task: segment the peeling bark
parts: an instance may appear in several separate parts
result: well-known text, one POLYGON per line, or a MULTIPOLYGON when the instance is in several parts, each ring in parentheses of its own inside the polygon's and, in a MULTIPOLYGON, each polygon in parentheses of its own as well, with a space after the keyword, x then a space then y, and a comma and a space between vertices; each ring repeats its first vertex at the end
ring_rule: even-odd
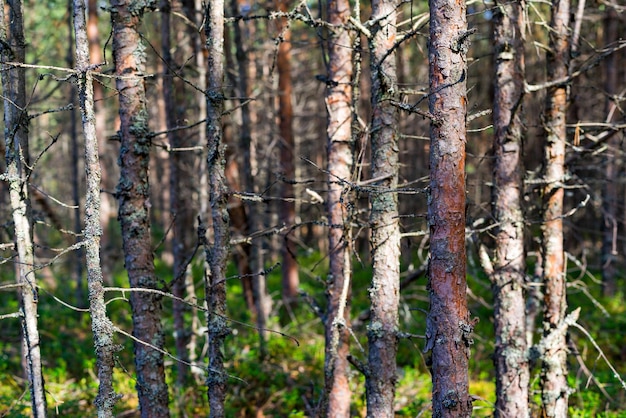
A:
POLYGON ((372 260, 372 283, 369 291, 371 302, 371 320, 368 326, 369 356, 369 371, 366 377, 367 417, 394 417, 394 402, 396 377, 396 359, 398 340, 398 328, 400 233, 398 219, 398 198, 395 190, 398 182, 398 111, 389 101, 397 95, 395 53, 389 53, 396 40, 396 12, 397 2, 393 0, 379 0, 372 2, 372 19, 375 23, 370 41, 370 54, 372 119, 371 128, 372 178, 377 179, 370 194, 370 217, 372 260))
MULTIPOLYGON (((119 93, 120 110, 120 179, 116 192, 119 203, 119 220, 121 224, 125 264, 131 288, 159 289, 160 285, 155 273, 151 238, 148 169, 150 157, 150 143, 145 89, 143 77, 145 70, 145 58, 138 28, 147 3, 141 1, 111 0, 111 11, 113 30, 113 54, 117 77, 116 86, 119 93)), ((137 381, 136 385, 142 417, 169 417, 167 385, 165 379, 163 353, 136 341, 134 345, 137 381)), ((160 296, 147 292, 131 292, 130 299, 133 321, 133 336, 162 350, 164 338, 161 322, 162 309, 160 296)))
MULTIPOLYGON (((548 87, 544 115, 545 144, 544 149, 544 173, 542 243, 544 299, 543 338, 546 338, 563 323, 566 309, 566 286, 562 225, 565 165, 566 121, 568 102, 568 87, 564 84, 548 87)), ((567 383, 567 350, 566 335, 563 331, 557 342, 548 346, 543 357, 541 380, 543 412, 546 417, 567 417, 570 389, 567 383)), ((553 0, 549 35, 550 41, 547 57, 547 81, 563 79, 569 75, 570 45, 569 35, 570 5, 569 0, 553 0)))
POLYGON ((206 96, 207 106, 207 129, 206 133, 208 152, 207 164, 210 193, 209 198, 213 224, 213 245, 205 247, 207 262, 210 268, 205 292, 208 306, 208 332, 209 346, 208 350, 209 364, 207 383, 211 418, 225 417, 224 403, 227 391, 227 382, 228 376, 225 370, 222 351, 225 338, 231 332, 226 322, 226 264, 230 253, 229 234, 229 219, 227 207, 228 192, 225 180, 225 147, 223 141, 222 116, 224 105, 224 0, 206 2, 206 17, 205 30, 208 55, 208 87, 206 96))
MULTIPOLYGON (((8 182, 9 195, 15 234, 15 243, 17 250, 16 275, 19 286, 20 314, 22 329, 23 356, 31 399, 33 417, 45 417, 47 408, 43 375, 37 314, 38 292, 34 270, 35 266, 33 244, 33 229, 27 180, 29 159, 28 140, 28 125, 29 121, 27 112, 24 68, 1 65, 1 71, 4 112, 4 133, 6 164, 6 171, 3 175, 3 180, 8 182)), ((0 40, 2 44, 0 51, 2 61, 24 63, 26 43, 24 36, 23 17, 23 3, 19 0, 7 0, 6 9, 10 12, 5 16, 5 2, 0 0, 0 40)))
POLYGON ((100 222, 100 202, 101 174, 98 153, 98 140, 96 134, 96 119, 94 107, 93 75, 89 66, 89 47, 85 17, 85 0, 74 0, 74 25, 76 44, 76 68, 80 71, 79 86, 79 97, 85 141, 85 163, 86 185, 84 244, 85 248, 89 299, 99 385, 98 394, 95 401, 99 418, 112 418, 114 406, 118 398, 113 388, 113 371, 115 363, 114 355, 117 350, 114 340, 114 332, 113 325, 107 316, 104 295, 103 278, 100 257, 100 239, 103 231, 100 222))
POLYGON ((494 272, 491 280, 494 297, 494 308, 496 387, 495 417, 529 417, 529 371, 527 345, 524 291, 525 274, 524 219, 522 207, 523 185, 522 147, 523 130, 521 117, 524 88, 524 54, 525 4, 524 0, 498 4, 494 14, 495 70, 494 124, 493 214, 496 225, 494 272))
POLYGON ((349 0, 330 0, 328 4, 328 20, 334 27, 329 34, 328 48, 329 52, 328 73, 328 80, 326 92, 326 105, 328 113, 327 126, 328 185, 327 208, 329 227, 329 273, 327 283, 327 293, 328 305, 325 320, 325 390, 319 414, 329 417, 350 417, 351 391, 349 385, 349 339, 351 284, 351 252, 352 238, 349 209, 353 198, 352 192, 345 182, 351 180, 354 156, 354 145, 352 135, 352 77, 353 73, 352 54, 353 35, 345 28, 351 11, 349 0))
POLYGON ((426 350, 432 350, 433 417, 470 417, 472 412, 472 402, 468 392, 469 381, 468 366, 473 327, 469 317, 466 298, 465 207, 465 159, 467 98, 466 93, 467 66, 466 55, 469 48, 469 32, 467 28, 465 1, 443 0, 432 0, 430 4, 430 40, 429 51, 430 73, 430 91, 429 104, 432 117, 430 129, 430 193, 428 199, 428 215, 430 227, 430 254, 428 287, 430 294, 430 310, 427 320, 427 341, 426 350))

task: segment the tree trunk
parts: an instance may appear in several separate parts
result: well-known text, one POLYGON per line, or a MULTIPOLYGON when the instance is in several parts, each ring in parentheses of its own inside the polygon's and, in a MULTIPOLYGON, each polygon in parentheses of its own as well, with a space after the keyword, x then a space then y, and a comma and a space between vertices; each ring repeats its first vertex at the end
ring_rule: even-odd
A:
MULTIPOLYGON (((111 229, 111 223, 114 219, 115 213, 115 200, 113 194, 115 173, 115 157, 117 153, 117 149, 108 138, 107 120, 106 119, 107 113, 104 100, 104 86, 99 82, 94 82, 93 87, 96 131, 98 135, 98 144, 101 178, 101 187, 105 192, 101 194, 100 220, 103 232, 101 236, 102 267, 105 275, 105 281, 111 282, 112 278, 108 277, 114 267, 116 258, 119 253, 116 243, 112 242, 111 229)), ((105 60, 100 43, 98 24, 99 19, 98 10, 98 0, 88 0, 88 14, 87 29, 90 61, 92 65, 103 64, 105 60)))
MULTIPOLYGON (((263 356, 265 352, 265 335, 264 331, 271 308, 271 302, 267 290, 266 278, 264 274, 264 262, 262 240, 258 239, 252 241, 249 247, 249 257, 250 269, 253 275, 250 280, 254 305, 254 313, 260 338, 260 352, 263 356)), ((242 181, 245 192, 256 194, 258 190, 258 184, 253 174, 253 148, 252 127, 258 123, 253 101, 241 107, 242 124, 240 134, 239 146, 243 159, 242 181)), ((251 64, 250 50, 245 47, 245 40, 254 38, 254 26, 249 27, 251 22, 240 21, 235 24, 234 31, 236 53, 235 54, 239 78, 239 93, 241 97, 249 98, 252 93, 252 82, 254 78, 254 68, 251 64)), ((245 205, 247 212, 247 226, 244 232, 249 238, 253 233, 263 231, 263 214, 259 207, 259 202, 251 200, 246 200, 245 205)), ((241 8, 250 12, 249 5, 241 1, 233 0, 234 15, 242 12, 241 8)))
POLYGON ((346 27, 351 12, 349 0, 330 0, 327 7, 329 23, 335 27, 329 30, 328 50, 329 54, 326 103, 328 113, 327 130, 328 185, 327 208, 329 227, 329 272, 327 284, 327 293, 328 305, 325 320, 325 389, 320 413, 328 417, 350 417, 351 391, 349 385, 349 343, 351 276, 351 252, 352 239, 349 208, 353 199, 352 192, 348 185, 351 180, 354 157, 354 147, 352 135, 352 79, 353 71, 351 46, 353 37, 346 27))
MULTIPOLYGON (((293 128, 292 88, 291 65, 291 33, 287 17, 280 17, 278 26, 280 42, 276 60, 278 76, 280 154, 280 162, 282 179, 281 198, 279 209, 279 221, 287 226, 287 231, 284 235, 284 241, 281 248, 282 262, 282 291, 283 301, 288 305, 294 302, 298 294, 299 279, 297 262, 295 257, 297 250, 294 239, 290 236, 296 232, 291 228, 295 223, 294 182, 295 178, 294 156, 295 146, 293 128)), ((282 12, 288 12, 288 0, 277 0, 277 9, 282 12)))
POLYGON ((224 340, 230 331, 226 321, 226 266, 229 255, 229 220, 227 206, 228 193, 225 183, 224 167, 225 161, 224 145, 222 139, 222 116, 224 105, 224 0, 206 2, 206 19, 205 30, 208 55, 208 86, 206 98, 207 102, 207 138, 208 154, 207 163, 210 192, 209 198, 213 224, 213 243, 211 247, 205 246, 207 262, 210 268, 205 292, 208 306, 209 369, 207 381, 210 410, 210 417, 225 417, 224 404, 226 394, 228 377, 223 364, 223 351, 224 340))
MULTIPOLYGON (((544 341, 552 333, 562 326, 566 309, 566 283, 564 267, 563 231, 562 223, 564 190, 562 186, 565 174, 566 117, 568 102, 567 85, 561 84, 548 88, 546 98, 546 106, 543 118, 545 131, 544 162, 543 219, 542 234, 542 252, 544 283, 544 304, 543 335, 544 341)), ((567 348, 565 332, 558 332, 558 338, 553 339, 543 355, 541 379, 543 411, 545 417, 567 417, 570 388, 567 383, 567 348)), ((569 0, 553 0, 549 35, 550 41, 547 56, 547 82, 568 77, 570 53, 569 31, 570 5, 569 0)))
POLYGON ((472 402, 468 392, 468 365, 473 326, 469 318, 466 299, 465 196, 466 92, 467 67, 466 56, 469 46, 469 34, 467 27, 465 1, 441 0, 432 0, 430 4, 430 36, 429 51, 430 73, 430 91, 429 104, 432 117, 430 128, 430 191, 428 203, 428 215, 430 227, 430 257, 428 286, 430 293, 430 311, 427 319, 426 350, 432 350, 433 417, 470 417, 472 412, 472 402))
MULTIPOLYGON (((150 228, 148 167, 150 156, 150 143, 145 89, 143 79, 145 58, 141 53, 142 49, 138 27, 144 11, 144 2, 136 1, 111 0, 113 31, 113 53, 117 76, 116 87, 119 92, 120 110, 120 180, 116 191, 119 203, 119 219, 121 224, 125 264, 131 288, 156 289, 160 287, 154 271, 153 254, 150 228)), ((137 389, 142 417, 169 417, 168 400, 168 390, 165 381, 163 354, 153 348, 135 341, 135 361, 137 377, 137 389)), ((161 321, 162 310, 160 296, 147 292, 130 292, 130 301, 133 319, 133 336, 159 349, 163 349, 164 339, 161 321)))
MULTIPOLYGON (((170 19, 171 7, 170 0, 161 0, 160 6, 161 16, 161 42, 163 65, 163 94, 166 124, 168 132, 167 136, 170 147, 169 161, 170 165, 170 209, 173 223, 172 227, 173 273, 172 292, 177 298, 184 299, 185 295, 188 260, 191 255, 191 239, 194 235, 192 227, 194 225, 191 190, 193 186, 191 182, 191 173, 185 171, 190 170, 189 151, 181 151, 180 148, 190 146, 184 142, 180 131, 175 129, 184 118, 183 110, 186 106, 183 86, 178 86, 181 91, 177 92, 174 80, 176 76, 172 70, 177 67, 171 53, 171 26, 170 19)), ((189 307, 184 303, 176 299, 172 301, 176 352, 177 358, 189 362, 189 353, 187 347, 191 333, 185 323, 185 313, 189 307)), ((189 366, 181 362, 177 362, 177 373, 176 382, 180 389, 184 387, 189 374, 189 366)))
POLYGON ((396 358, 398 339, 399 274, 400 236, 398 217, 398 203, 396 190, 398 179, 398 110, 388 101, 397 94, 395 53, 391 52, 396 38, 396 12, 397 2, 393 0, 377 0, 372 2, 372 13, 371 20, 376 22, 372 29, 370 44, 371 97, 372 111, 371 132, 372 178, 375 182, 370 193, 370 218, 372 257, 372 284, 369 290, 371 302, 371 319, 368 328, 369 354, 369 371, 366 377, 367 416, 379 418, 394 416, 394 400, 396 379, 396 358))
MULTIPOLYGON (((603 228, 602 255, 602 276, 603 292, 605 296, 613 296, 617 291, 616 277, 618 222, 618 185, 617 180, 619 176, 619 156, 621 149, 621 139, 619 135, 611 135, 605 157, 605 178, 603 184, 603 215, 604 219, 603 228)), ((605 90, 608 97, 606 103, 607 123, 611 123, 618 104, 615 101, 615 96, 618 92, 618 58, 614 52, 606 57, 604 62, 605 76, 605 90)), ((619 17, 614 7, 607 6, 605 18, 605 45, 611 45, 619 40, 619 17)))
MULTIPOLYGON (((28 190, 29 153, 28 148, 28 117, 26 103, 25 78, 24 68, 2 65, 1 79, 4 102, 4 135, 6 158, 6 178, 9 188, 9 195, 15 234, 15 243, 17 250, 16 275, 19 286, 20 314, 22 328, 23 356, 31 397, 32 413, 34 417, 45 417, 47 408, 43 375, 37 312, 38 294, 36 279, 34 272, 35 266, 33 247, 33 229, 28 190)), ((2 43, 1 54, 2 61, 24 63, 26 43, 24 36, 23 6, 21 0, 7 0, 9 15, 5 17, 5 1, 0 2, 0 39, 2 43)))
POLYGON ((98 394, 95 401, 99 418, 112 418, 114 405, 118 398, 113 388, 113 372, 117 347, 114 343, 114 332, 113 325, 107 317, 104 296, 103 279, 100 258, 100 239, 102 232, 100 221, 100 199, 101 177, 96 130, 94 103, 93 79, 89 64, 89 47, 85 17, 85 0, 74 0, 74 25, 76 44, 76 69, 80 71, 79 88, 79 97, 85 141, 85 151, 86 193, 84 243, 86 258, 88 290, 99 385, 98 394))
POLYGON ((496 370, 496 417, 529 417, 529 369, 527 353, 524 290, 525 277, 524 218, 521 204, 523 195, 522 141, 523 129, 521 117, 524 88, 524 30, 525 0, 498 4, 494 14, 495 67, 494 128, 493 215, 496 226, 494 273, 492 279, 494 299, 495 354, 494 359, 496 370))

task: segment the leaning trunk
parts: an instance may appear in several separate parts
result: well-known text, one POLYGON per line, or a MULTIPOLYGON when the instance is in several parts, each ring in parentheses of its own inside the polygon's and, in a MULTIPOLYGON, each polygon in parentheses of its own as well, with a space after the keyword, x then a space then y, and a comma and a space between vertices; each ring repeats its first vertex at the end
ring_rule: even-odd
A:
MULTIPOLYGON (((562 328, 566 309, 566 284, 564 266, 563 231, 562 219, 564 190, 562 186, 565 174, 566 117, 568 102, 567 86, 565 82, 548 88, 544 116, 545 141, 544 150, 544 183, 543 195, 544 201, 542 235, 542 252, 544 283, 544 308, 543 329, 544 341, 551 341, 544 351, 541 379, 543 411, 546 417, 567 417, 570 388, 567 383, 567 366, 566 362, 567 350, 566 332, 556 332, 562 328), (558 338, 546 338, 554 332, 558 338)), ((552 4, 552 13, 550 27, 550 47, 547 53, 547 66, 548 82, 568 77, 570 51, 569 32, 570 4, 569 0, 554 0, 552 4)))
POLYGON ((371 136, 372 172, 373 185, 370 195, 370 217, 372 260, 372 283, 369 291, 371 302, 371 321, 368 327, 369 355, 369 369, 366 379, 367 417, 393 417, 396 376, 396 357, 398 341, 399 269, 400 245, 400 235, 398 217, 398 200, 396 190, 398 179, 398 111, 389 101, 397 93, 395 53, 390 53, 396 39, 396 12, 397 2, 393 0, 377 0, 372 3, 372 21, 377 22, 373 28, 370 43, 371 98, 372 108, 371 136))
MULTIPOLYGON (((120 180, 116 191, 119 203, 119 219, 121 224, 125 264, 131 288, 156 289, 160 287, 154 269, 149 210, 149 193, 148 170, 150 155, 150 143, 145 90, 143 78, 145 68, 138 26, 144 10, 144 2, 111 0, 111 9, 113 28, 113 53, 117 78, 116 82, 120 104, 120 180)), ((150 292, 132 291, 130 296, 133 324, 134 346, 138 396, 142 417, 169 417, 168 390, 165 381, 163 354, 164 337, 161 323, 162 309, 160 296, 150 292)))
POLYGON ((523 130, 521 118, 524 86, 524 0, 519 0, 498 5, 494 17, 495 68, 494 101, 494 156, 493 215, 496 226, 494 271, 492 278, 492 286, 494 297, 494 307, 496 386, 496 417, 529 417, 529 370, 527 354, 524 289, 525 271, 524 232, 524 219, 521 204, 523 193, 522 140, 523 130))
POLYGON ((83 0, 74 0, 74 25, 76 44, 76 68, 80 71, 79 86, 79 97, 85 143, 85 162, 86 184, 84 243, 86 258, 88 290, 97 368, 99 388, 95 403, 99 418, 112 418, 114 406, 118 398, 113 388, 113 371, 115 363, 115 353, 118 347, 114 342, 114 326, 107 317, 100 257, 100 240, 102 233, 100 221, 100 206, 101 174, 98 153, 98 144, 94 104, 93 75, 89 67, 89 48, 85 16, 85 4, 83 0))
POLYGON ((430 255, 428 288, 430 292, 430 311, 428 316, 426 333, 427 341, 426 350, 432 350, 433 417, 471 417, 472 403, 468 390, 468 367, 472 329, 466 299, 465 198, 466 90, 467 68, 466 55, 469 48, 469 34, 467 27, 465 1, 443 0, 430 0, 430 41, 429 50, 430 72, 430 91, 429 104, 432 117, 430 131, 430 191, 428 207, 428 216, 430 227, 430 255))

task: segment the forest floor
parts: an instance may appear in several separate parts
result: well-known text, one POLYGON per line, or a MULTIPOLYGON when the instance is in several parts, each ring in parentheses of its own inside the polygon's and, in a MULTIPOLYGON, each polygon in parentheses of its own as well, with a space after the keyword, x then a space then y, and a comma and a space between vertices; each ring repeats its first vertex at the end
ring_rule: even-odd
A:
MULTIPOLYGON (((268 277, 268 285, 275 304, 268 327, 290 337, 271 332, 267 334, 267 355, 261 359, 258 334, 251 324, 251 318, 243 300, 241 283, 235 278, 228 281, 228 307, 233 329, 224 349, 227 370, 230 374, 227 417, 301 417, 310 415, 319 399, 323 384, 324 342, 322 321, 310 304, 303 300, 289 313, 280 302, 280 272, 277 268, 268 277)), ((50 416, 75 417, 95 416, 93 401, 98 391, 89 315, 74 311, 55 301, 52 296, 68 301, 72 300, 74 291, 67 275, 55 273, 42 281, 39 306, 44 371, 50 416)), ((428 298, 425 278, 421 277, 403 289, 400 314, 401 330, 416 337, 401 340, 398 353, 397 416, 430 417, 430 381, 423 339, 428 298)), ((570 331, 571 350, 569 382, 575 390, 570 399, 570 417, 626 417, 626 392, 590 339, 578 328, 570 331)), ((622 378, 626 378, 626 304, 622 293, 609 298, 601 298, 597 279, 590 274, 569 270, 568 311, 581 307, 580 325, 590 334, 622 378)), ((495 396, 494 369, 491 357, 494 350, 490 284, 479 274, 468 276, 470 290, 469 305, 472 315, 480 320, 476 325, 470 365, 471 391, 475 398, 474 417, 493 416, 495 396)), ((19 321, 5 318, 0 329, 0 417, 30 416, 29 395, 21 368, 19 321)), ((166 358, 172 417, 205 417, 208 409, 202 375, 182 388, 176 386, 176 368, 172 358, 166 358)), ((370 271, 356 261, 352 305, 353 329, 351 353, 362 361, 366 360, 366 332, 370 271)), ((119 417, 138 416, 133 370, 132 341, 119 334, 117 341, 122 347, 118 353, 115 374, 116 390, 122 397, 115 408, 119 417)), ((300 257, 301 289, 324 310, 325 259, 314 253, 300 257)), ((109 293, 108 311, 113 322, 126 331, 131 332, 130 311, 126 296, 119 293, 109 293)), ((353 393, 352 416, 365 416, 364 378, 355 369, 351 382, 353 393)), ((164 301, 167 350, 174 354, 174 344, 170 301, 164 301)), ((1 292, 0 298, 3 314, 18 311, 15 293, 1 292)), ((538 377, 540 364, 534 364, 532 377, 533 399, 538 405, 539 397, 538 377)), ((203 289, 201 266, 192 268, 197 289, 203 289)), ((114 286, 127 286, 125 273, 120 270, 114 277, 114 286)), ((169 266, 157 264, 157 270, 161 278, 167 280, 171 275, 169 266)), ((9 269, 4 269, 2 283, 12 281, 9 269)), ((229 275, 236 278, 236 272, 231 265, 229 275)), ((204 338, 199 338, 199 347, 204 346, 204 338)), ((622 280, 620 288, 626 288, 622 280)))

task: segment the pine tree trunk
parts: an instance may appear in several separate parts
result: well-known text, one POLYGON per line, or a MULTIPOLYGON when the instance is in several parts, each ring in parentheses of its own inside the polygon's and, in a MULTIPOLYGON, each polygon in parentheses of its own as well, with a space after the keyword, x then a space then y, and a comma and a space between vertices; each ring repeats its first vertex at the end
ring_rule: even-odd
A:
MULTIPOLYGON (((622 139, 617 135, 612 135, 608 142, 608 147, 605 158, 605 178, 603 184, 603 217, 604 215, 602 250, 602 274, 603 292, 605 296, 613 296, 617 290, 616 276, 617 268, 618 205, 618 189, 617 180, 619 176, 619 157, 622 139)), ((618 105, 613 98, 618 92, 618 59, 615 53, 606 57, 604 62, 605 76, 605 89, 608 96, 606 103, 607 123, 611 123, 618 105)), ((605 21, 605 45, 611 45, 619 40, 619 17, 614 7, 607 6, 605 21)))
POLYGON ((76 44, 76 68, 80 71, 79 96, 85 145, 85 162, 86 186, 84 243, 86 258, 88 290, 97 368, 99 388, 95 403, 99 418, 112 418, 114 406, 118 398, 113 388, 113 372, 117 347, 114 343, 114 332, 113 325, 107 317, 100 257, 100 239, 102 232, 100 221, 100 202, 101 174, 98 153, 98 140, 96 136, 96 119, 94 105, 93 77, 89 65, 89 47, 85 17, 85 0, 74 0, 74 25, 76 44))
POLYGON ((529 417, 529 369, 527 353, 524 289, 525 277, 524 218, 521 204, 523 195, 522 141, 523 131, 521 116, 524 87, 524 25, 525 7, 524 0, 498 4, 494 14, 495 66, 494 129, 494 163, 493 214, 496 225, 494 272, 492 279, 494 299, 495 354, 496 378, 496 417, 529 417))
MULTIPOLYGON (((542 236, 542 251, 544 283, 544 308, 543 329, 544 341, 553 332, 562 327, 566 310, 566 282, 564 266, 563 227, 562 223, 564 190, 562 186, 565 174, 566 117, 568 104, 568 87, 564 84, 548 88, 546 96, 546 106, 544 116, 545 141, 544 150, 544 197, 542 236)), ((568 412, 568 400, 570 389, 567 382, 567 346, 565 332, 558 332, 558 338, 552 340, 550 345, 544 348, 541 378, 543 412, 545 417, 566 417, 568 412)), ((570 53, 569 31, 570 9, 570 0, 554 0, 552 4, 552 13, 549 32, 550 42, 547 58, 547 82, 568 77, 570 53)))
MULTIPOLYGON (((280 153, 281 174, 283 178, 281 190, 281 201, 279 207, 279 222, 286 225, 288 229, 281 247, 282 269, 282 294, 284 302, 289 305, 294 302, 298 294, 299 279, 297 262, 295 257, 297 250, 294 239, 290 236, 297 232, 291 228, 295 223, 294 183, 295 177, 294 157, 295 147, 293 128, 292 83, 291 70, 291 32, 287 18, 281 17, 278 25, 281 41, 277 52, 276 65, 278 73, 278 78, 280 153)), ((277 9, 282 12, 288 12, 287 0, 277 0, 277 9)))
MULTIPOLYGON (((119 203, 119 218, 121 225, 125 264, 131 288, 159 289, 160 285, 154 271, 153 253, 150 226, 148 169, 150 157, 150 145, 146 97, 143 76, 145 72, 141 41, 138 26, 144 11, 144 2, 134 1, 111 0, 113 31, 113 54, 117 78, 116 82, 120 104, 120 180, 116 192, 119 203)), ((163 354, 144 344, 135 341, 135 361, 139 402, 142 417, 169 417, 167 385, 165 379, 163 354)), ((161 323, 162 309, 160 296, 147 292, 130 292, 130 301, 133 319, 133 336, 159 349, 163 349, 164 337, 161 323)))
POLYGON ((372 106, 371 139, 372 177, 374 181, 370 195, 370 217, 372 260, 372 284, 369 291, 371 302, 371 320, 368 326, 369 356, 369 371, 366 377, 367 417, 381 418, 394 416, 394 401, 396 380, 396 357, 398 341, 399 271, 400 235, 398 219, 398 200, 396 190, 398 179, 398 111, 389 101, 397 94, 395 53, 389 53, 396 39, 396 12, 397 2, 393 0, 378 0, 372 2, 372 21, 376 21, 370 41, 371 100, 372 106))
POLYGON ((469 48, 469 34, 467 27, 465 1, 441 0, 432 0, 430 4, 430 38, 429 51, 430 73, 430 92, 429 103, 432 116, 430 131, 430 189, 428 208, 428 216, 430 227, 430 254, 428 286, 430 294, 430 310, 427 320, 427 350, 432 350, 433 417, 471 417, 472 405, 468 390, 468 365, 473 326, 470 321, 466 298, 465 207, 465 173, 466 111, 467 103, 466 90, 467 68, 466 55, 469 48))
MULTIPOLYGON (((29 157, 28 144, 28 117, 26 103, 25 76, 23 68, 3 65, 1 74, 4 109, 4 135, 6 158, 6 178, 8 182, 10 203, 15 234, 15 243, 17 250, 16 275, 19 286, 20 312, 23 345, 22 350, 31 399, 33 417, 45 417, 47 408, 43 375, 37 312, 38 294, 36 279, 34 272, 35 268, 33 241, 33 229, 27 181, 29 157)), ((0 39, 2 43, 1 54, 2 61, 24 63, 26 43, 24 36, 23 6, 21 0, 8 0, 6 4, 9 14, 5 16, 5 1, 0 2, 0 39)))
POLYGON ((208 72, 209 76, 207 94, 207 138, 208 154, 207 163, 210 192, 209 198, 213 224, 213 244, 209 247, 205 245, 207 262, 210 268, 206 285, 206 295, 208 308, 209 368, 207 382, 211 418, 225 417, 224 404, 227 391, 227 374, 224 367, 223 350, 224 340, 230 331, 226 321, 226 265, 229 255, 229 220, 227 206, 228 192, 226 188, 224 171, 225 159, 222 125, 222 116, 224 105, 224 0, 216 0, 206 3, 206 19, 205 30, 208 55, 208 72))
POLYGON ((325 320, 325 390, 320 412, 328 417, 350 417, 351 391, 349 385, 349 346, 351 271, 351 251, 352 239, 349 207, 351 207, 353 196, 347 182, 351 181, 354 156, 354 147, 352 135, 352 77, 353 73, 352 56, 352 35, 345 27, 350 16, 350 5, 348 0, 331 0, 328 4, 328 22, 335 27, 330 30, 328 45, 329 56, 326 101, 328 113, 327 128, 328 184, 327 207, 329 227, 329 274, 327 284, 327 293, 328 305, 325 320))

